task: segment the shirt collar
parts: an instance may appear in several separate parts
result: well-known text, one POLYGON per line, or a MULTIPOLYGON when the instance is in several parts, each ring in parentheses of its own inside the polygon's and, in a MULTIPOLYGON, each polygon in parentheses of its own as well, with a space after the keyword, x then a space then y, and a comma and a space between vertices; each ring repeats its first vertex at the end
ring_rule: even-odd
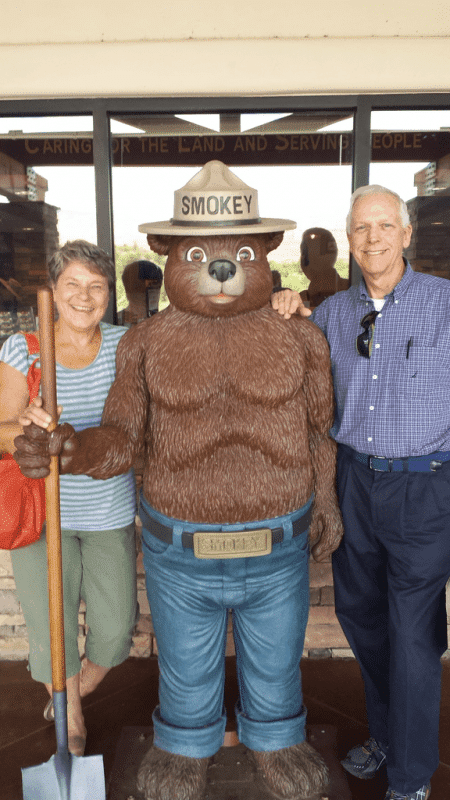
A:
MULTIPOLYGON (((407 260, 403 259, 406 266, 404 274, 399 282, 389 294, 385 296, 385 299, 391 296, 395 299, 399 298, 407 291, 414 276, 414 272, 411 266, 407 260)), ((362 276, 359 286, 359 298, 366 301, 371 299, 368 294, 366 285, 363 277, 362 276)))

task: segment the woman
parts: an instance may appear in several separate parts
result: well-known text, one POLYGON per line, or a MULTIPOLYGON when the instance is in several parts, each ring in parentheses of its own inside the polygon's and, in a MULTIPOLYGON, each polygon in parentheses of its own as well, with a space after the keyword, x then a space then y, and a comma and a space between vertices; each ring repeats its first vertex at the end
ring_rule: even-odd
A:
MULTIPOLYGON (((131 472, 100 482, 86 476, 62 475, 60 479, 66 664, 68 709, 69 749, 73 754, 83 755, 86 733, 80 699, 93 691, 110 669, 124 661, 129 655, 132 631, 136 620, 136 560, 134 530, 135 500, 134 477, 131 472), (85 599, 87 625, 86 656, 81 668, 77 642, 80 598, 85 599)), ((65 243, 49 262, 49 277, 58 314, 55 326, 55 342, 58 403, 62 406, 60 420, 70 422, 77 431, 100 424, 103 406, 115 374, 115 354, 118 343, 126 329, 102 323, 115 277, 113 261, 100 248, 82 240, 65 243)), ((29 546, 11 551, 15 580, 28 631, 30 647, 29 663, 33 678, 44 683, 51 697, 51 663, 49 637, 45 526, 39 541, 29 546)), ((19 333, 8 338, 0 352, 0 452, 14 453, 14 438, 22 432, 21 427, 32 422, 46 428, 51 418, 43 411, 40 397, 30 406, 26 378, 30 362, 25 337, 19 333)), ((44 714, 48 720, 53 710, 49 700, 44 714)))

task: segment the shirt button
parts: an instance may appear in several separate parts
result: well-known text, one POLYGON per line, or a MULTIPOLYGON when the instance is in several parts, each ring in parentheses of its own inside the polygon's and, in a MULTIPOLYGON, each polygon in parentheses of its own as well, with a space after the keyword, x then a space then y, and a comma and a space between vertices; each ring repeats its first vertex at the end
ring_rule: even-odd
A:
POLYGON ((394 302, 395 304, 399 304, 397 303, 400 301, 396 300, 394 302))
POLYGON ((372 437, 368 437, 368 442, 371 442, 373 440, 372 437))
POLYGON ((374 410, 374 406, 373 405, 369 407, 369 410, 374 410))
POLYGON ((382 318, 380 317, 382 317, 382 312, 379 312, 378 317, 382 318))
POLYGON ((380 348, 380 344, 377 343, 375 346, 376 349, 380 348))
POLYGON ((378 376, 377 375, 373 375, 373 378, 374 380, 377 379, 378 376))

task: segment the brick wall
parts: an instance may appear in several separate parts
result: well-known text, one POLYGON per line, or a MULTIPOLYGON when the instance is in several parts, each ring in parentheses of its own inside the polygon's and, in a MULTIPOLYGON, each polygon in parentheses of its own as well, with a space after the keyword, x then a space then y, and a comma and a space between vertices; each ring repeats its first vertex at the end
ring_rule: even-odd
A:
MULTIPOLYGON (((309 619, 305 637, 304 656, 312 658, 345 658, 354 657, 338 622, 334 609, 334 598, 331 566, 329 562, 320 564, 310 561, 310 582, 311 590, 309 619)), ((25 623, 16 594, 9 551, 0 551, 0 660, 26 660, 28 653, 28 643, 25 623)), ((136 627, 130 656, 143 658, 158 654, 157 645, 153 630, 145 586, 145 579, 141 551, 137 558, 137 576, 138 597, 140 608, 140 619, 136 627)), ((86 629, 84 603, 80 605, 79 622, 79 651, 83 654, 86 629)), ((226 655, 234 655, 234 645, 231 627, 231 620, 229 620, 227 638, 226 655)), ((447 603, 450 640, 450 588, 447 594, 447 603)), ((445 656, 450 657, 450 649, 445 656)), ((137 527, 138 539, 140 531, 137 527)))

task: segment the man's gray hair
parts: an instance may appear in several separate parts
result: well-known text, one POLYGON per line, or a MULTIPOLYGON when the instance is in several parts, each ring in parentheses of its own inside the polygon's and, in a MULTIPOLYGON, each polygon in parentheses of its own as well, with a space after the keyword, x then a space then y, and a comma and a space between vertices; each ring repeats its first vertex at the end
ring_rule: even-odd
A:
POLYGON ((80 262, 92 271, 100 274, 107 279, 110 292, 115 284, 115 269, 114 262, 106 252, 96 245, 81 239, 68 241, 53 254, 48 263, 48 271, 50 282, 54 287, 60 276, 69 264, 76 261, 80 262))
POLYGON ((408 210, 406 204, 398 194, 391 190, 383 186, 375 184, 361 186, 352 194, 350 202, 350 208, 347 217, 347 233, 350 233, 351 227, 351 221, 354 205, 357 200, 362 197, 373 194, 384 194, 394 198, 397 201, 399 210, 399 216, 403 227, 405 228, 410 224, 410 220, 408 210))

